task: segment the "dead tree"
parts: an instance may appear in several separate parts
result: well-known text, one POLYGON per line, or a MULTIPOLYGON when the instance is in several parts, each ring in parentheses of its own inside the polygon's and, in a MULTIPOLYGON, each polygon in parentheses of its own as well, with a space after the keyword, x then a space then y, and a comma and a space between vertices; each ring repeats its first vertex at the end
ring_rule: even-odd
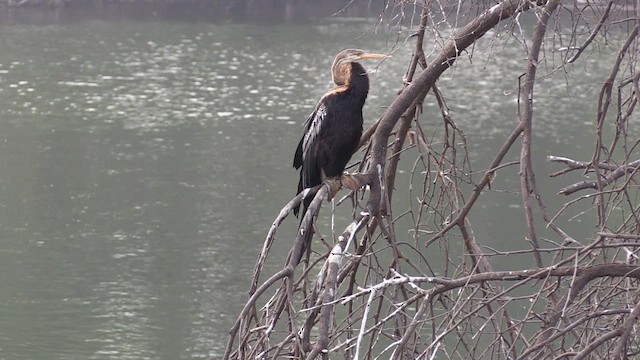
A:
POLYGON ((630 127, 638 102, 640 74, 636 65, 640 50, 640 0, 624 2, 548 0, 506 0, 495 2, 424 1, 391 3, 385 10, 394 17, 414 16, 418 24, 409 42, 415 45, 399 94, 373 126, 366 130, 361 142, 364 156, 357 173, 342 178, 342 185, 349 188, 354 210, 352 219, 336 219, 346 225, 343 231, 328 238, 314 237, 313 253, 298 265, 303 238, 300 230, 282 270, 263 280, 263 265, 280 224, 306 195, 314 198, 299 228, 310 230, 329 192, 324 184, 296 196, 282 209, 269 231, 256 266, 248 300, 231 330, 224 359, 337 359, 449 359, 630 359, 640 354, 640 337, 635 329, 640 313, 640 268, 637 264, 640 243, 639 142, 630 127), (541 72, 569 71, 566 64, 578 63, 594 44, 614 46, 605 33, 612 24, 626 29, 626 40, 619 44, 618 55, 595 100, 599 106, 593 120, 594 149, 591 158, 574 160, 558 154, 548 159, 565 167, 550 176, 558 176, 579 170, 587 179, 558 190, 557 196, 583 195, 570 199, 556 214, 549 214, 539 191, 532 163, 536 84, 541 72), (472 54, 474 44, 499 24, 521 36, 524 54, 517 107, 519 119, 485 170, 474 174, 465 133, 450 113, 436 80, 465 54, 472 54), (511 176, 503 170, 516 165, 524 221, 520 250, 491 249, 475 237, 469 215, 496 176, 511 176), (564 229, 561 219, 567 210, 589 202, 597 216, 592 239, 577 239, 564 229), (529 253, 536 266, 494 271, 490 258, 529 253), (422 106, 425 101, 437 101, 441 115, 438 130, 428 136, 424 131, 422 106), (396 180, 398 166, 407 149, 412 149, 417 157, 405 160, 411 165, 410 183, 405 187, 396 180), (409 210, 393 209, 392 197, 399 190, 408 192, 409 210), (518 18, 523 14, 533 14, 536 19, 528 39, 518 18), (437 38, 438 49, 428 58, 423 48, 426 36, 437 38), (506 163, 506 153, 519 146, 519 160, 506 163), (552 230, 555 238, 542 240, 539 235, 542 226, 552 230), (570 33, 560 31, 560 18, 569 23, 570 33), (399 222, 414 224, 398 232, 399 222), (441 27, 454 28, 450 36, 441 27), (462 238, 463 248, 452 245, 462 238))

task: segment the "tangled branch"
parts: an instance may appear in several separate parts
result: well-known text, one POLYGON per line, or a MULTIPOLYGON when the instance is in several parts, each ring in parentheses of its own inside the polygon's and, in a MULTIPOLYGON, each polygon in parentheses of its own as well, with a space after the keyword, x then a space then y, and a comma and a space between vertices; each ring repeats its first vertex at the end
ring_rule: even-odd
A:
MULTIPOLYGON (((343 176, 341 185, 348 188, 354 205, 351 219, 337 218, 344 230, 328 238, 314 238, 314 251, 299 264, 305 233, 312 231, 329 189, 324 185, 309 189, 291 200, 279 213, 268 232, 254 271, 249 297, 230 332, 224 359, 332 358, 359 359, 448 359, 453 358, 542 359, 631 358, 640 351, 640 338, 634 330, 640 314, 640 268, 637 264, 640 247, 640 211, 637 175, 640 163, 637 144, 628 126, 638 104, 638 25, 631 26, 597 98, 598 108, 592 130, 596 142, 591 159, 575 160, 559 154, 547 158, 566 167, 550 175, 558 178, 577 171, 590 178, 559 189, 559 195, 569 196, 579 191, 588 194, 570 200, 552 217, 538 188, 533 161, 536 107, 545 106, 534 101, 543 62, 548 60, 547 44, 570 42, 577 45, 562 58, 561 70, 568 71, 567 63, 577 64, 621 13, 640 8, 622 7, 612 2, 582 6, 570 1, 503 0, 487 8, 480 1, 469 7, 456 1, 428 0, 420 3, 419 23, 411 39, 416 45, 401 81, 403 89, 361 140, 364 156, 357 173, 343 176), (520 118, 495 152, 479 179, 475 179, 466 135, 446 104, 464 99, 450 99, 435 81, 489 32, 506 23, 524 32, 518 16, 533 13, 532 39, 522 39, 525 59, 516 110, 520 118), (522 216, 526 224, 513 244, 523 244, 518 250, 492 249, 475 236, 470 215, 497 175, 513 165, 519 166, 516 182, 520 184, 522 216), (281 224, 305 196, 313 197, 282 269, 261 282, 264 265, 281 224), (595 199, 596 224, 593 239, 578 238, 564 229, 562 221, 569 209, 595 199), (507 271, 494 270, 492 258, 529 255, 536 263, 530 268, 524 266, 507 271), (440 119, 428 119, 437 126, 426 135, 422 104, 429 100, 432 93, 440 111, 440 119), (432 33, 440 45, 431 59, 424 51, 426 35, 432 33), (393 199, 398 190, 407 190, 408 209, 399 209, 393 199), (411 169, 409 183, 405 188, 396 177, 402 164, 411 169), (563 12, 571 14, 571 35, 559 30, 563 12), (447 38, 441 26, 451 26, 451 14, 461 26, 447 38), (552 229, 554 239, 541 239, 542 227, 552 229), (505 162, 507 155, 514 150, 520 153, 517 161, 505 162), (555 245, 545 248, 543 240, 555 245)), ((384 10, 405 15, 405 1, 384 10)))

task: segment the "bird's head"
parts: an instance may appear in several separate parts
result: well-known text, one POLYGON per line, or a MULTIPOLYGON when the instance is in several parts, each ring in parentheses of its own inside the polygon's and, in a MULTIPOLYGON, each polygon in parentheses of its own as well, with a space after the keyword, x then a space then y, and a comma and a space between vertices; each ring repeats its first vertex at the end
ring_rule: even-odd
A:
POLYGON ((350 75, 351 68, 350 64, 364 59, 383 59, 389 57, 388 55, 372 53, 368 53, 359 49, 345 49, 336 56, 332 65, 332 71, 333 81, 338 85, 344 85, 348 79, 350 75))

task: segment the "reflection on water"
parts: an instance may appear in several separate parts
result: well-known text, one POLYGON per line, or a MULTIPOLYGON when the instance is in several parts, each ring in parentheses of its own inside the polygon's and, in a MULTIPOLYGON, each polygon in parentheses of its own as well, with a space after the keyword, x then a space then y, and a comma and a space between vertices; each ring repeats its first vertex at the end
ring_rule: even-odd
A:
MULTIPOLYGON (((393 46, 383 34, 366 33, 372 22, 326 20, 309 24, 262 25, 91 20, 51 25, 15 25, 3 27, 0 42, 0 195, 0 317, 0 358, 121 359, 167 359, 216 357, 225 345, 226 333, 246 296, 247 282, 266 230, 282 205, 293 195, 297 176, 290 167, 301 124, 330 83, 329 68, 333 54, 349 46, 384 52, 393 46)), ((493 54, 505 61, 483 62, 479 57, 448 74, 439 82, 456 120, 474 145, 471 155, 483 165, 515 123, 514 93, 524 62, 505 50, 493 54)), ((591 140, 578 131, 593 113, 593 104, 576 105, 561 99, 595 91, 576 80, 577 87, 569 90, 550 80, 541 84, 539 101, 554 101, 537 119, 539 146, 547 148, 535 162, 547 174, 542 155, 559 154, 582 157, 591 140)), ((373 121, 396 93, 409 51, 408 47, 381 65, 372 77, 372 88, 365 114, 368 122, 373 121)), ((511 233, 492 234, 489 229, 513 215, 506 204, 519 202, 517 193, 497 192, 487 194, 486 213, 476 215, 476 235, 487 243, 513 241, 511 233)), ((282 231, 273 256, 284 260, 295 222, 291 220, 282 231)), ((435 105, 426 103, 425 125, 439 122, 435 105)), ((495 186, 517 192, 517 184, 496 180, 495 186)), ((557 183, 547 182, 546 191, 556 192, 557 183)))
POLYGON ((327 86, 329 61, 321 49, 312 49, 303 39, 316 37, 322 26, 265 26, 164 23, 116 23, 96 21, 62 25, 6 27, 0 62, 0 98, 6 106, 0 109, 1 146, 0 211, 2 217, 0 254, 3 273, 12 275, 2 280, 0 351, 7 358, 94 358, 99 359, 190 358, 214 356, 220 352, 231 321, 246 293, 246 280, 272 213, 292 195, 296 175, 290 168, 290 154, 300 130, 300 124, 327 86))

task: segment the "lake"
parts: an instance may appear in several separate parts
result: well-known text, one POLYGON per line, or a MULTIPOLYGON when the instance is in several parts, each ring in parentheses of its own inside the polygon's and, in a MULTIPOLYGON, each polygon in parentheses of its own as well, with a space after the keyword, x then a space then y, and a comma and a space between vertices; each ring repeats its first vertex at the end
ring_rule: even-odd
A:
MULTIPOLYGON (((365 110, 365 123, 372 124, 399 91, 413 45, 408 27, 378 25, 372 11, 339 17, 321 16, 261 21, 206 16, 195 11, 179 16, 125 16, 122 11, 103 16, 65 15, 64 10, 4 15, 0 24, 0 284, 0 359, 188 359, 220 357, 227 342, 227 332, 246 298, 253 266, 271 222, 296 191, 297 173, 290 167, 302 124, 324 92, 331 88, 329 69, 335 53, 351 46, 394 55, 383 63, 367 62, 371 75, 371 90, 365 110)), ((467 134, 473 170, 481 174, 518 119, 515 104, 519 77, 527 64, 518 45, 512 38, 505 47, 478 46, 473 59, 463 59, 439 81, 455 120, 467 134)), ((593 151, 594 94, 598 92, 614 53, 610 48, 585 55, 570 74, 558 73, 542 80, 537 88, 534 147, 537 180, 552 214, 567 200, 552 195, 580 175, 551 180, 547 175, 559 168, 544 161, 547 155, 560 155, 588 161, 593 151)), ((471 219, 478 242, 502 249, 526 248, 516 166, 499 175, 471 219)), ((283 263, 298 221, 286 220, 266 271, 273 272, 283 263)), ((564 228, 579 240, 593 235, 589 214, 576 218, 562 217, 564 228)), ((440 121, 433 96, 426 99, 423 126, 436 126, 440 121)), ((511 269, 521 260, 506 260, 495 267, 511 269)), ((399 194, 406 193, 406 177, 396 184, 399 194)), ((407 154, 404 175, 414 160, 407 154)), ((518 159, 515 151, 506 161, 518 159)), ((436 46, 428 41, 429 53, 436 46)))

